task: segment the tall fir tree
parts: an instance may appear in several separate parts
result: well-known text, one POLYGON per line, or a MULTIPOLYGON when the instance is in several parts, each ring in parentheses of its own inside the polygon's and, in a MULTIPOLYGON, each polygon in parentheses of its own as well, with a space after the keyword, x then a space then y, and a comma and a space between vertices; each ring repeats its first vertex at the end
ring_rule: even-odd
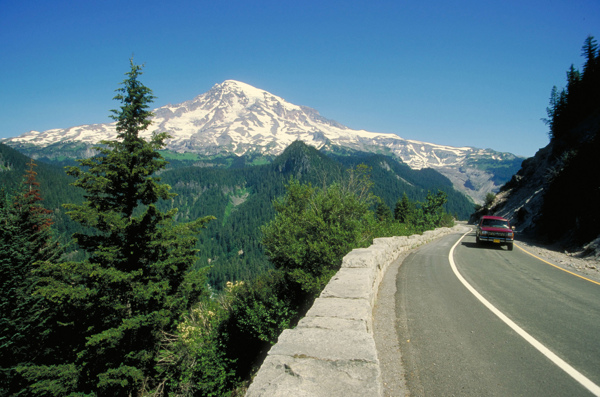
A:
POLYGON ((39 261, 57 260, 62 251, 53 235, 51 228, 52 222, 51 211, 42 206, 42 197, 37 179, 36 164, 32 159, 28 165, 20 191, 13 196, 4 191, 0 191, 0 274, 2 274, 0 285, 0 358, 0 395, 14 395, 21 389, 22 381, 16 368, 37 354, 39 349, 37 333, 44 324, 44 319, 39 316, 40 312, 41 299, 32 294, 37 282, 34 270, 39 261))
POLYGON ((394 218, 401 223, 405 223, 414 222, 415 218, 416 207, 414 203, 410 201, 406 193, 404 191, 402 198, 398 200, 395 206, 394 213, 394 218))
POLYGON ((66 172, 76 178, 74 185, 85 190, 85 202, 81 205, 66 205, 70 216, 90 231, 73 235, 77 244, 88 253, 89 258, 82 262, 71 262, 54 265, 48 262, 43 270, 44 283, 38 291, 55 309, 55 313, 74 312, 78 318, 59 319, 54 324, 73 336, 73 343, 65 347, 63 354, 70 359, 59 363, 66 368, 59 374, 53 374, 42 382, 40 376, 48 366, 25 371, 35 382, 30 390, 40 390, 40 394, 81 393, 93 395, 127 396, 138 395, 155 387, 156 359, 162 334, 173 332, 179 318, 205 291, 205 271, 191 271, 197 260, 196 235, 212 217, 205 217, 183 224, 175 224, 176 209, 161 212, 155 204, 160 200, 170 200, 174 195, 167 184, 161 184, 157 174, 167 164, 158 151, 169 137, 167 133, 154 133, 148 142, 139 135, 149 127, 153 115, 148 109, 153 100, 152 91, 139 81, 142 68, 130 61, 131 68, 114 98, 122 103, 120 109, 112 111, 118 134, 114 141, 105 141, 97 148, 98 154, 88 159, 78 160, 79 166, 69 167, 66 172))
POLYGON ((600 100, 600 55, 596 39, 592 36, 588 36, 584 42, 582 49, 582 56, 586 58, 582 73, 572 65, 567 72, 567 86, 559 91, 556 86, 552 88, 550 99, 550 105, 546 110, 549 117, 543 120, 550 126, 549 134, 553 144, 553 154, 560 157, 564 152, 572 150, 576 146, 581 134, 576 132, 574 127, 586 118, 595 115, 597 111, 597 104, 600 100))

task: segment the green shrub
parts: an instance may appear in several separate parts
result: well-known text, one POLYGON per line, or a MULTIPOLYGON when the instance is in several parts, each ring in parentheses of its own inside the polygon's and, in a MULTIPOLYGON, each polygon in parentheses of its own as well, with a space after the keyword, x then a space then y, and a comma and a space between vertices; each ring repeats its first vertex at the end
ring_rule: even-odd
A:
POLYGON ((369 230, 369 225, 374 216, 369 209, 374 199, 368 192, 369 182, 365 174, 357 176, 353 175, 348 183, 337 183, 319 190, 308 184, 302 184, 296 180, 291 180, 287 187, 286 195, 273 203, 277 213, 275 219, 262 228, 265 252, 276 268, 285 271, 294 280, 301 284, 305 291, 316 294, 325 286, 331 276, 339 269, 343 257, 354 248, 370 244, 372 236, 369 230))
POLYGON ((174 334, 164 334, 162 345, 158 358, 158 371, 162 380, 154 392, 158 395, 199 396, 226 396, 237 382, 234 369, 234 362, 226 356, 226 341, 221 333, 223 325, 229 315, 229 307, 232 298, 231 285, 229 290, 222 296, 217 299, 205 299, 194 306, 179 324, 174 334))

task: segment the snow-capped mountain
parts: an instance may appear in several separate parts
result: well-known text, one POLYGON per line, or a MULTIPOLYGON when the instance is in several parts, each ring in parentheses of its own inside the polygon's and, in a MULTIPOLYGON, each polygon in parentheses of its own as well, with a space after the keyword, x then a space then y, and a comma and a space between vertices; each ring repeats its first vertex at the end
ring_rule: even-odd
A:
MULTIPOLYGON (((457 188, 465 192, 477 201, 481 201, 486 193, 497 187, 489 170, 490 163, 514 162, 517 157, 511 154, 467 147, 451 147, 404 139, 394 134, 378 133, 351 129, 321 116, 316 110, 303 106, 294 105, 277 96, 239 81, 227 80, 193 99, 176 105, 167 105, 154 110, 153 124, 146 133, 148 137, 154 131, 168 131, 172 137, 167 143, 167 149, 180 153, 196 153, 200 155, 233 154, 237 155, 250 154, 278 155, 294 141, 300 140, 319 149, 330 144, 364 151, 394 154, 413 169, 432 167, 449 177, 457 188), (481 161, 487 163, 482 168, 481 161)), ((54 129, 41 132, 32 131, 2 142, 32 155, 53 157, 48 152, 65 156, 66 152, 77 148, 77 156, 89 154, 91 146, 103 140, 116 138, 115 123, 77 126, 65 129, 54 129)))

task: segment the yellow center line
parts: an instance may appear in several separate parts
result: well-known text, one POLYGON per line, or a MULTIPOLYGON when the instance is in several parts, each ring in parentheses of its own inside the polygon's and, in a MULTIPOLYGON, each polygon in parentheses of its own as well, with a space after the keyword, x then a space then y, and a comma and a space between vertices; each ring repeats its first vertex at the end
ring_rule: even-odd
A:
POLYGON ((585 280, 595 284, 600 285, 600 282, 598 282, 582 276, 576 273, 572 272, 545 260, 526 250, 520 246, 515 243, 514 245, 516 246, 523 251, 533 257, 547 264, 565 272, 585 280))

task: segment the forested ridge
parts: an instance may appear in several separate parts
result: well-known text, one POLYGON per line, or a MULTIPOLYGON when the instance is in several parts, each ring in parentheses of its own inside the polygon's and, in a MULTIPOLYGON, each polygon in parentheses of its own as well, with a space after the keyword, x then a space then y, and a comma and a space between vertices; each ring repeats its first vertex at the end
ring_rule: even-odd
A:
MULTIPOLYGON (((414 170, 390 156, 361 152, 350 152, 343 155, 321 152, 301 142, 296 142, 270 164, 260 165, 246 165, 244 159, 239 160, 239 167, 224 168, 191 166, 181 164, 169 165, 160 174, 163 181, 171 186, 176 196, 168 201, 157 204, 162 208, 178 208, 177 220, 186 221, 209 215, 215 216, 217 221, 209 223, 206 230, 199 236, 200 258, 199 265, 210 265, 209 282, 220 290, 227 281, 250 279, 272 267, 260 244, 260 227, 274 217, 273 200, 284 193, 286 184, 291 177, 318 186, 341 180, 348 169, 364 164, 371 168, 372 192, 381 199, 391 210, 404 193, 413 201, 424 201, 428 192, 444 191, 448 198, 445 208, 446 212, 460 219, 466 219, 473 209, 473 203, 462 194, 454 189, 448 179, 433 169, 414 170)), ((63 167, 39 162, 38 171, 46 207, 52 210, 56 231, 67 239, 80 227, 67 216, 61 204, 82 201, 82 192, 71 185, 73 178, 65 174, 63 167)), ((26 169, 27 158, 8 146, 0 144, 0 156, 8 166, 3 173, 3 186, 10 190, 16 188, 26 169)))
POLYGON ((372 192, 392 209, 405 192, 412 201, 424 201, 428 192, 444 191, 448 196, 446 211, 462 219, 472 212, 473 204, 462 194, 454 190, 449 180, 435 171, 428 169, 416 171, 390 157, 368 153, 355 153, 350 156, 327 155, 301 142, 295 142, 270 164, 229 169, 190 167, 179 168, 168 171, 161 175, 164 181, 172 186, 174 192, 178 194, 169 205, 179 208, 181 220, 210 214, 218 219, 209 224, 206 231, 200 236, 201 262, 212 266, 209 278, 213 285, 220 289, 227 281, 249 279, 272 267, 262 250, 260 242, 260 226, 274 217, 273 200, 284 193, 286 184, 292 176, 303 182, 319 186, 341 180, 349 169, 361 164, 371 167, 372 192))

